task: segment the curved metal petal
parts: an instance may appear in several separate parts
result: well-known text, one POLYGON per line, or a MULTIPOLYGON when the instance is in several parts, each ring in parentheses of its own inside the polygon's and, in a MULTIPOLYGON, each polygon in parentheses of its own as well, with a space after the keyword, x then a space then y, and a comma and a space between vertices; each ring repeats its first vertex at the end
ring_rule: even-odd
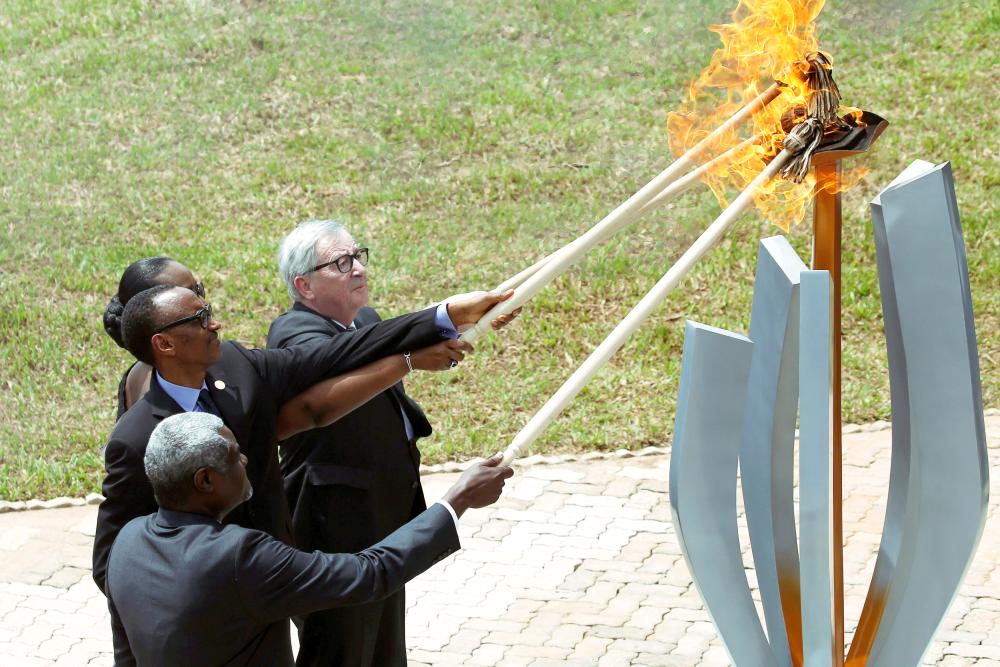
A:
POLYGON ((803 667, 828 667, 835 663, 833 641, 832 520, 831 508, 832 476, 831 456, 832 434, 832 286, 829 271, 803 271, 800 275, 799 375, 800 401, 800 434, 799 443, 800 561, 802 610, 803 667))
POLYGON ((738 459, 748 378, 753 345, 745 336, 687 321, 670 469, 670 498, 675 528, 684 558, 734 664, 744 667, 777 667, 758 618, 744 571, 737 527, 736 485, 738 459))
POLYGON ((740 457, 740 467, 745 509, 755 567, 769 640, 778 664, 787 667, 801 663, 802 640, 799 589, 799 565, 793 501, 794 464, 793 455, 798 389, 799 274, 807 268, 784 237, 776 236, 760 241, 749 336, 754 343, 740 457))
POLYGON ((889 360, 893 417, 893 451, 888 510, 873 581, 848 663, 877 667, 906 667, 918 664, 957 591, 980 538, 985 521, 988 497, 988 466, 977 352, 966 258, 950 165, 914 164, 872 203, 889 360))

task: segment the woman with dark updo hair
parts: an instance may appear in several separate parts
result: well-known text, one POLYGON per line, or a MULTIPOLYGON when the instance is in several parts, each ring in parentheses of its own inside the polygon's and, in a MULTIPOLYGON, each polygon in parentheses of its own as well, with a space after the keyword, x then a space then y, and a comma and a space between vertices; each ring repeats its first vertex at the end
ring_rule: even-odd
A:
MULTIPOLYGON (((118 292, 111 298, 104 314, 103 321, 105 330, 119 347, 125 348, 121 328, 121 319, 125 306, 132 297, 145 290, 160 285, 187 287, 202 298, 206 297, 202 283, 196 281, 192 272, 184 265, 168 257, 160 256, 141 259, 129 265, 123 273, 118 286, 118 292)), ((136 361, 123 376, 118 386, 118 407, 116 419, 129 409, 148 391, 152 368, 145 363, 136 361)))

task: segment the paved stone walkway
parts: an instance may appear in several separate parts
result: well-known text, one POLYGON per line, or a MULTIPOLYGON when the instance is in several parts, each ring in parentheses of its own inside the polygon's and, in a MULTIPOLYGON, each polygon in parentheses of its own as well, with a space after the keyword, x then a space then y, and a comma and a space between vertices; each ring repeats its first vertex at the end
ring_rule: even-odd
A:
MULTIPOLYGON (((408 638, 412 665, 638 665, 709 666, 730 664, 681 557, 671 521, 667 492, 669 457, 659 455, 521 467, 496 507, 468 513, 462 520, 462 550, 408 586, 408 638)), ((110 634, 105 603, 88 575, 95 506, 5 513, 0 516, 0 663, 17 667, 110 665, 110 634)), ((989 516, 980 547, 962 588, 925 660, 925 665, 1000 665, 1000 527, 997 465, 1000 461, 1000 415, 986 418, 992 478, 989 516)), ((845 566, 847 626, 852 629, 862 606, 881 532, 888 476, 890 430, 862 430, 845 435, 845 566)), ((425 475, 428 498, 438 498, 457 474, 425 475)))

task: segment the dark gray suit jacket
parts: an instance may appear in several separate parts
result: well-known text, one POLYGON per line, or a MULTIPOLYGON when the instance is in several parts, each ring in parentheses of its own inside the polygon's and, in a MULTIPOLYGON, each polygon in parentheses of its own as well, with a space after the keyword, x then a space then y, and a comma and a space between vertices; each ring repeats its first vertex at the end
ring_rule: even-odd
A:
MULTIPOLYGON (((307 550, 356 551, 375 543, 426 509, 419 474, 420 453, 407 438, 400 412, 407 414, 416 438, 429 436, 432 429, 419 405, 408 396, 400 382, 332 424, 301 433, 281 443, 281 467, 292 516, 295 545, 307 550)), ((298 302, 271 324, 267 342, 268 349, 289 348, 322 340, 336 340, 349 334, 342 326, 298 302)), ((355 316, 355 322, 362 330, 381 321, 375 310, 365 307, 355 316)))
POLYGON ((459 548, 458 536, 450 513, 440 505, 435 505, 376 545, 354 555, 301 552, 259 531, 219 523, 207 516, 160 509, 156 514, 132 520, 119 534, 110 554, 107 583, 112 612, 123 624, 133 653, 139 666, 291 666, 293 662, 287 618, 331 607, 376 601, 390 595, 408 581, 459 548))

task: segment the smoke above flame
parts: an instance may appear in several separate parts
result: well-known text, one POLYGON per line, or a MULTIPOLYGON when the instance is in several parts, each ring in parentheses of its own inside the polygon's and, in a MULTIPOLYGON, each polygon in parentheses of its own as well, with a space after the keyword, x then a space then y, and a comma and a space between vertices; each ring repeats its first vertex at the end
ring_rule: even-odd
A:
MULTIPOLYGON (((739 136, 736 130, 720 137, 710 150, 699 159, 703 161, 740 143, 747 136, 759 134, 761 141, 737 154, 733 161, 712 170, 703 178, 724 208, 729 202, 727 192, 744 190, 780 149, 786 132, 782 127, 782 115, 796 107, 806 107, 809 89, 800 64, 808 53, 820 50, 815 20, 826 0, 740 0, 728 23, 713 25, 708 28, 720 36, 723 46, 715 51, 710 63, 688 87, 687 98, 668 118, 669 147, 677 158, 704 138, 775 81, 784 84, 783 92, 774 101, 755 112, 752 120, 739 136)), ((755 204, 763 216, 786 231, 803 218, 807 206, 818 189, 834 187, 829 183, 817 183, 813 170, 801 184, 780 177, 754 195, 755 204)), ((856 182, 860 174, 855 174, 846 180, 856 182)))

